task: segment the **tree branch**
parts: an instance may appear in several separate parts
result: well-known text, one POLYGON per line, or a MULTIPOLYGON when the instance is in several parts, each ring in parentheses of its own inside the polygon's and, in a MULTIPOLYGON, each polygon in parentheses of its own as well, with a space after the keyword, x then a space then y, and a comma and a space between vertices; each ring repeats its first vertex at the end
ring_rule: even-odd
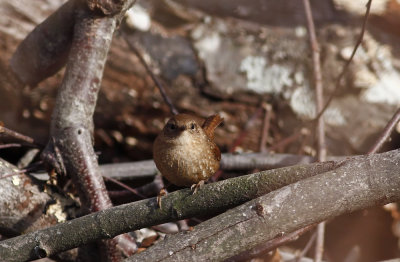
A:
POLYGON ((347 72, 350 64, 353 59, 358 48, 361 44, 363 39, 367 23, 369 15, 372 2, 372 0, 368 0, 368 1, 366 5, 366 12, 363 19, 363 22, 361 31, 350 57, 346 62, 346 63, 343 68, 336 81, 334 90, 333 90, 323 108, 318 114, 314 120, 318 120, 324 113, 329 106, 335 95, 340 88, 343 78, 347 72))
POLYGON ((194 257, 199 261, 222 261, 241 252, 252 248, 263 242, 289 233, 308 225, 336 217, 340 215, 375 206, 382 205, 400 200, 400 149, 377 155, 369 155, 350 159, 344 162, 336 169, 292 184, 248 202, 198 225, 191 232, 182 232, 171 236, 144 251, 125 260, 126 262, 141 261, 187 261, 194 257))
POLYGON ((76 0, 70 0, 61 7, 43 22, 36 27, 24 40, 18 47, 11 60, 11 69, 23 83, 28 85, 33 86, 50 76, 56 73, 59 69, 65 65, 71 45, 74 25, 74 14, 76 7, 76 0))
POLYGON ((163 84, 159 81, 157 77, 153 72, 153 71, 148 64, 141 53, 130 38, 125 34, 123 34, 123 36, 130 49, 131 49, 140 61, 155 84, 159 90, 165 102, 168 106, 170 110, 173 115, 177 115, 179 113, 177 109, 168 95, 165 89, 163 84))
MULTIPOLYGON (((72 220, 58 225, 0 242, 0 257, 7 261, 19 261, 38 258, 36 250, 42 250, 41 254, 48 256, 101 239, 110 238, 122 233, 167 222, 204 214, 206 210, 208 214, 217 213, 240 204, 289 184, 314 175, 331 170, 339 163, 329 162, 289 167, 261 172, 250 175, 234 178, 215 183, 204 185, 194 196, 190 189, 178 190, 163 197, 163 209, 158 207, 156 198, 147 199, 115 207, 72 220)), ((373 155, 377 158, 381 155, 373 155)))
MULTIPOLYGON (((120 13, 115 16, 100 16, 91 11, 80 3, 76 4, 75 17, 75 23, 73 29, 73 36, 64 79, 57 95, 56 106, 52 116, 50 133, 51 139, 42 154, 43 159, 60 174, 68 173, 72 176, 83 205, 88 211, 93 212, 109 208, 112 204, 106 189, 92 144, 93 122, 93 116, 106 60, 116 25, 128 7, 134 3, 128 0, 119 3, 120 13)), ((106 254, 113 262, 116 257, 114 240, 108 240, 106 246, 106 254)), ((124 248, 124 252, 131 253, 137 249, 131 238, 132 245, 124 248)), ((127 243, 120 238, 120 243, 127 243)))
POLYGON ((400 121, 400 108, 399 108, 392 117, 387 124, 379 137, 371 148, 369 149, 368 154, 377 153, 383 145, 387 140, 393 130, 398 122, 400 121))
MULTIPOLYGON (((303 3, 305 11, 310 42, 312 53, 314 83, 316 102, 316 111, 319 115, 321 111, 322 112, 324 104, 323 99, 323 95, 322 76, 321 72, 320 49, 319 44, 316 35, 312 12, 309 0, 303 0, 303 3)), ((325 139, 325 127, 324 118, 320 117, 317 121, 316 132, 317 130, 317 157, 319 162, 322 162, 326 160, 327 151, 325 139)), ((320 262, 322 259, 324 247, 325 221, 323 221, 318 225, 317 230, 317 235, 315 251, 315 262, 320 262)))

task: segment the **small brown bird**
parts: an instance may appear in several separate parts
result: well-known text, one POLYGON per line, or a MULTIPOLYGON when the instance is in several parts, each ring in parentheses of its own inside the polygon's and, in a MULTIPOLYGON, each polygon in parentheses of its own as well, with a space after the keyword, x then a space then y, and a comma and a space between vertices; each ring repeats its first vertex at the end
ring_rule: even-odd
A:
POLYGON ((218 114, 209 117, 205 120, 195 116, 186 114, 178 114, 170 119, 156 139, 153 148, 153 156, 157 167, 163 176, 172 183, 178 186, 191 186, 196 185, 195 189, 207 180, 218 170, 220 162, 221 156, 220 150, 214 142, 214 130, 223 120, 218 114))

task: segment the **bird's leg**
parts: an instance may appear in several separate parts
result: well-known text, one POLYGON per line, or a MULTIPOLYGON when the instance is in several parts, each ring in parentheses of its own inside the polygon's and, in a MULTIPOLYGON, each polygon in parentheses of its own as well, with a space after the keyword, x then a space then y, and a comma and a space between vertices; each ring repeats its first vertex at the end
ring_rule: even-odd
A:
POLYGON ((167 195, 168 192, 167 191, 165 188, 162 188, 158 194, 157 197, 157 203, 160 209, 162 208, 162 199, 161 199, 162 197, 167 195))
POLYGON ((205 184, 205 181, 203 180, 199 181, 198 183, 194 184, 191 186, 191 190, 193 191, 193 194, 196 194, 199 189, 205 184))

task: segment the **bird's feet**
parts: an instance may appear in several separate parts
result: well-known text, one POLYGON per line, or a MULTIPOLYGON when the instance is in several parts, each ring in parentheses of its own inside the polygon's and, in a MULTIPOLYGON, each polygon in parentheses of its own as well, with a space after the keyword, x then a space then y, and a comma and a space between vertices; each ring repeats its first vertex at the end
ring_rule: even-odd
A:
POLYGON ((161 209, 162 207, 162 199, 161 199, 162 197, 167 195, 168 192, 167 192, 165 188, 162 188, 158 194, 157 197, 157 203, 159 208, 161 209))
POLYGON ((206 181, 202 180, 200 181, 196 184, 193 184, 191 187, 191 191, 192 189, 193 194, 196 194, 199 189, 206 183, 204 182, 206 181))

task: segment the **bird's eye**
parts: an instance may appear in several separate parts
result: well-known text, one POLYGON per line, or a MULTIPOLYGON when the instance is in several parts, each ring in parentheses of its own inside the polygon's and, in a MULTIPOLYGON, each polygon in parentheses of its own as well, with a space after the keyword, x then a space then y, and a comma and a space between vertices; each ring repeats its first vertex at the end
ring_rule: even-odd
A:
POLYGON ((171 130, 175 130, 176 129, 176 125, 171 123, 170 122, 167 126, 167 128, 171 130))
POLYGON ((195 124, 193 122, 190 126, 190 127, 193 131, 195 128, 195 124))

